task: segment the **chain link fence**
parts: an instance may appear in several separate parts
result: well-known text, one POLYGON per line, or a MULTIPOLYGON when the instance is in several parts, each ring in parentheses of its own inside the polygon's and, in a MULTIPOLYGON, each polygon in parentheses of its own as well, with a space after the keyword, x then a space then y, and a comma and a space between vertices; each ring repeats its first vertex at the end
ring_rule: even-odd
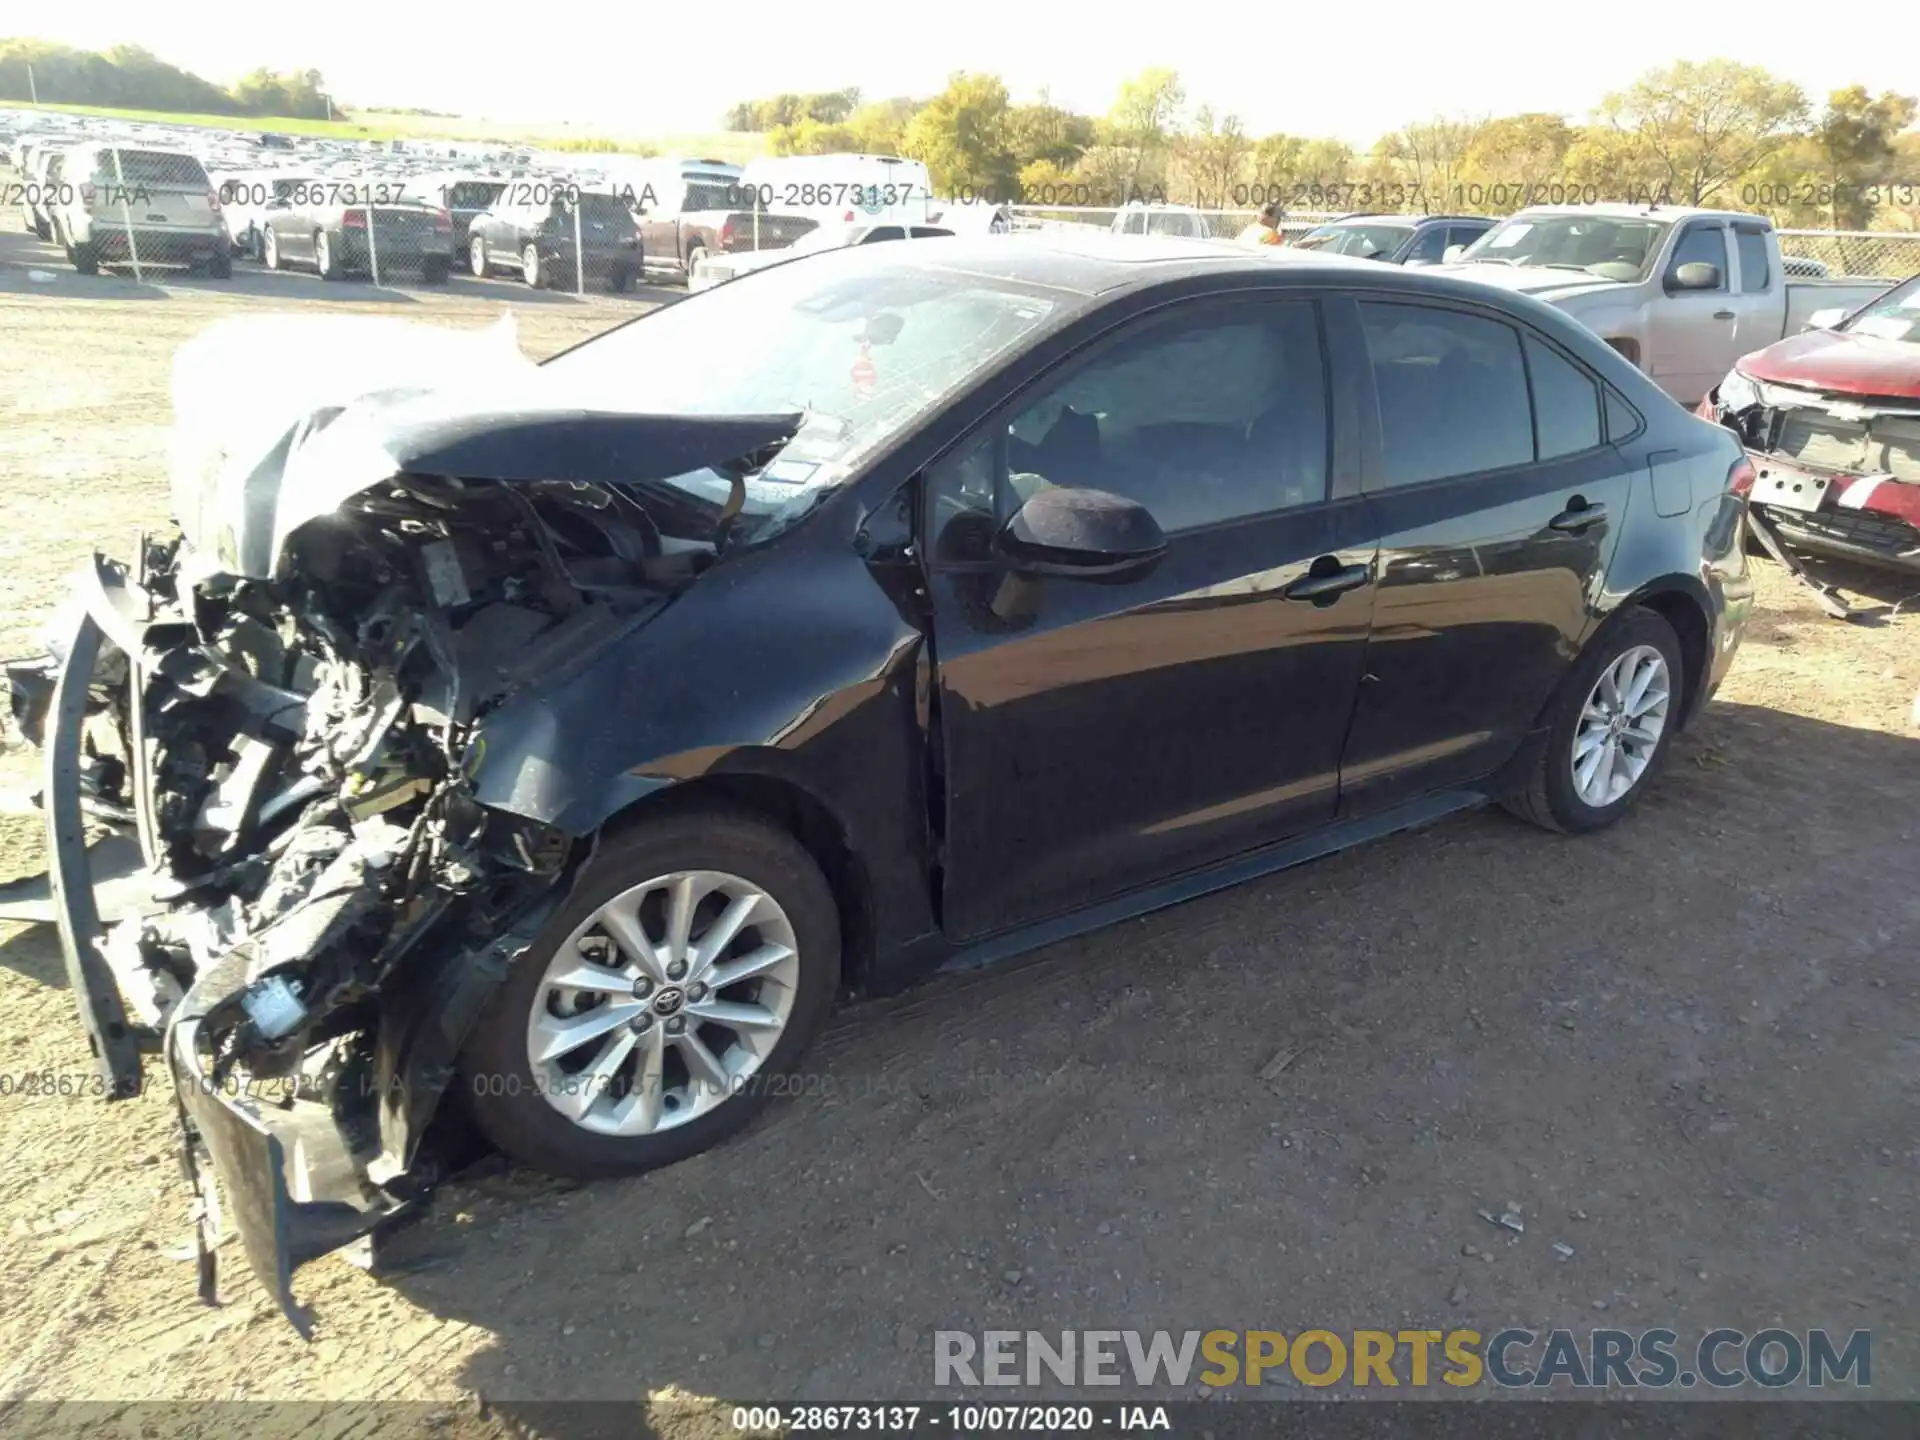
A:
MULTIPOLYGON (((956 229, 1081 230, 1235 238, 1256 218, 1251 208, 1032 206, 918 198, 917 211, 890 204, 880 216, 859 204, 794 207, 764 186, 742 184, 739 166, 541 152, 475 142, 374 142, 250 134, 25 111, 0 111, 15 137, 6 157, 23 225, 82 274, 127 270, 138 280, 186 271, 224 279, 237 265, 396 288, 443 285, 451 277, 575 293, 623 293, 647 277, 688 281, 707 256, 721 279, 753 266, 726 261, 729 255, 786 247, 821 226, 885 221, 956 229)), ((1920 271, 1920 231, 1783 229, 1778 232, 1790 275, 1898 279, 1920 271)), ((1336 216, 1319 210, 1289 212, 1279 227, 1291 239, 1336 216)))

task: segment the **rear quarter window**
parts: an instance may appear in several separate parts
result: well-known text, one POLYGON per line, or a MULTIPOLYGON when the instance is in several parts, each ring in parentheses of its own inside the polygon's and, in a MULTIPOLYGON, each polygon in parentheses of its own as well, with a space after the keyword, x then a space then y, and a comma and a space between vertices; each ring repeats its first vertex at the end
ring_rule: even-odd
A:
POLYGON ((119 180, 130 186, 156 188, 197 188, 211 190, 212 186, 200 161, 188 154, 123 148, 118 151, 118 174, 114 151, 103 152, 95 173, 110 180, 119 180))

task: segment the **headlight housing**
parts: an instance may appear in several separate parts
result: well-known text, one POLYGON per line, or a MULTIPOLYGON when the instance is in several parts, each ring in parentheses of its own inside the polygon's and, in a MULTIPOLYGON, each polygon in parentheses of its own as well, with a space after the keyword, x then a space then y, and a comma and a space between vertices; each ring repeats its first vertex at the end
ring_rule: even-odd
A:
POLYGON ((1730 413, 1742 411, 1761 402, 1761 393, 1758 384, 1737 369, 1731 369, 1715 391, 1722 410, 1730 413))

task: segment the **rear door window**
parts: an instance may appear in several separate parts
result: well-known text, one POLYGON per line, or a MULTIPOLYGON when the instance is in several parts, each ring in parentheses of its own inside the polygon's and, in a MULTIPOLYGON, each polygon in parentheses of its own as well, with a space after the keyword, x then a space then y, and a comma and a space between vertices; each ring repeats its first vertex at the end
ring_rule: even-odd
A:
POLYGON ((1376 388, 1384 454, 1384 486, 1392 488, 1530 463, 1534 458, 1533 415, 1519 333, 1511 326, 1484 316, 1430 306, 1364 301, 1358 306, 1376 388))

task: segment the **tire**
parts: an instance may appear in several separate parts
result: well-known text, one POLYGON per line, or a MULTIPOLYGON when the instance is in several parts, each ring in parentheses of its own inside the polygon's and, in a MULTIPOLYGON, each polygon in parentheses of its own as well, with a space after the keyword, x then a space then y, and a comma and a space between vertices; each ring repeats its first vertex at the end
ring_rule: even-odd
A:
POLYGON ((546 288, 549 280, 540 263, 537 245, 530 243, 522 250, 521 267, 524 281, 530 288, 539 289, 546 288))
POLYGON ((450 262, 444 257, 430 257, 422 264, 421 281, 424 285, 435 286, 447 283, 450 271, 450 262))
POLYGON ((485 240, 480 236, 473 236, 470 241, 469 252, 470 271, 475 278, 486 279, 490 270, 485 240))
POLYGON ((278 248, 277 235, 270 227, 262 227, 262 259, 265 266, 269 271, 280 271, 282 267, 281 259, 278 248))
POLYGON ((233 271, 231 250, 222 250, 216 252, 208 262, 207 273, 212 279, 231 279, 233 271))
MULTIPOLYGON (((1679 642, 1670 624, 1654 611, 1638 606, 1625 610, 1590 643, 1569 672, 1549 708, 1550 719, 1543 738, 1536 738, 1522 761, 1521 778, 1501 802, 1511 813, 1549 830, 1572 834, 1587 833, 1615 823, 1636 803, 1663 766, 1681 718, 1687 682, 1679 642), (1629 780, 1625 768, 1615 772, 1625 788, 1611 790, 1611 800, 1582 794, 1576 773, 1575 741, 1599 682, 1622 658, 1656 653, 1664 666, 1665 703, 1657 707, 1660 729, 1649 751, 1626 740, 1655 712, 1643 710, 1615 743, 1629 764, 1637 754, 1645 764, 1629 780)), ((1661 682, 1656 679, 1639 699, 1646 706, 1661 682)), ((1607 732, 1597 719, 1588 723, 1588 736, 1607 732)))
POLYGON ((696 244, 688 248, 685 257, 685 265, 684 274, 689 286, 698 261, 706 257, 708 250, 706 246, 701 244, 696 244))
POLYGON ((630 293, 634 284, 634 276, 631 268, 623 265, 616 265, 609 274, 607 288, 610 293, 619 294, 630 293))
POLYGON ((313 238, 315 267, 321 279, 328 281, 336 281, 342 278, 343 272, 339 263, 333 252, 333 248, 324 231, 316 231, 313 238))
MULTIPOLYGON (((459 1064, 469 1108, 482 1134, 515 1161, 542 1171, 576 1179, 631 1174, 673 1163, 709 1148, 747 1124, 769 1093, 798 1088, 780 1081, 789 1076, 831 1007, 839 985, 841 940, 835 898, 816 864, 798 841, 748 811, 718 806, 648 820, 608 840, 531 947, 523 954, 478 1019, 459 1064), (708 1085, 708 1109, 692 1098, 675 1105, 673 1095, 694 1096, 684 1061, 672 1060, 656 1088, 661 1126, 645 1134, 603 1134, 562 1114, 546 1094, 561 1092, 552 1074, 537 1079, 530 1057, 529 1027, 537 1018, 568 1013, 549 1009, 548 967, 609 900, 647 881, 685 871, 723 872, 773 901, 791 934, 794 972, 769 992, 766 982, 748 980, 750 1004, 789 1002, 785 1023, 748 1082, 708 1085), (669 1117, 685 1104, 695 1106, 681 1122, 669 1117)), ((652 1007, 627 991, 606 998, 641 1014, 663 1055, 685 1056, 684 1041, 666 1039, 671 1021, 652 1022, 653 1008, 665 1006, 677 979, 654 988, 652 1007)), ((734 944, 764 953, 771 929, 743 925, 734 944)), ((687 1034, 712 1047, 724 1035, 699 1022, 687 1034)), ((588 1099, 588 1110, 635 1097, 631 1089, 623 1096, 588 1099)), ((684 998, 691 1005, 698 970, 685 978, 684 998)), ((639 1065, 644 1041, 635 1040, 626 1065, 639 1065)), ((748 994, 728 984, 708 1001, 748 994)), ((729 1044, 723 1053, 738 1062, 743 1054, 729 1044)), ((726 896, 716 893, 707 903, 725 908, 726 896)), ((627 1027, 615 1026, 608 1034, 627 1039, 627 1027)), ((710 920, 694 926, 695 942, 710 920)))
POLYGON ((52 228, 50 222, 35 215, 32 224, 32 230, 38 239, 45 241, 52 239, 52 228))
POLYGON ((97 253, 90 242, 68 246, 68 257, 78 274, 91 276, 99 274, 99 262, 97 253))

